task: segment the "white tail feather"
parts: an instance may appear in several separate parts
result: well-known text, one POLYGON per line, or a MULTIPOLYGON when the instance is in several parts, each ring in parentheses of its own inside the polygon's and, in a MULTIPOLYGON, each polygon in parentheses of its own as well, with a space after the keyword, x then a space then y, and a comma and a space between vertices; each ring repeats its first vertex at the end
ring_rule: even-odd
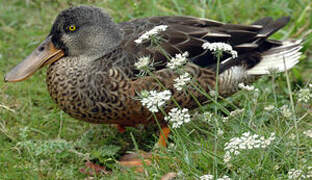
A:
POLYGON ((262 58, 260 62, 255 66, 247 71, 247 74, 251 75, 255 75, 270 74, 272 71, 277 72, 283 72, 291 68, 299 62, 299 59, 302 53, 298 51, 302 48, 301 41, 302 40, 297 40, 295 41, 284 41, 282 45, 278 47, 272 48, 262 53, 262 58), (286 64, 286 69, 285 67, 286 64))

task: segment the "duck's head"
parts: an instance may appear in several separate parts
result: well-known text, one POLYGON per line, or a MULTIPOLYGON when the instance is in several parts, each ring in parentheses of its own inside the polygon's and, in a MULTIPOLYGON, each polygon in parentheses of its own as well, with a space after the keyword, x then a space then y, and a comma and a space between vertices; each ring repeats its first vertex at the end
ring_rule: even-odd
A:
POLYGON ((121 33, 118 25, 113 22, 109 15, 99 8, 88 6, 79 6, 67 9, 61 12, 56 19, 53 25, 50 33, 44 41, 24 60, 5 75, 5 81, 14 82, 25 80, 42 67, 57 61, 62 61, 62 57, 68 56, 69 57, 85 57, 82 59, 97 59, 115 47, 118 46, 121 40, 121 33))

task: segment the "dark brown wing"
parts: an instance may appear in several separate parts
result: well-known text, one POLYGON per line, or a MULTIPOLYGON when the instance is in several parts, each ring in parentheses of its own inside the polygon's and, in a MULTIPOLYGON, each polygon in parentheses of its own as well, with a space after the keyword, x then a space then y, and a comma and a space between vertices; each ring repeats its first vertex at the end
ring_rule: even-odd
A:
MULTIPOLYGON (((206 19, 184 16, 163 16, 161 17, 154 17, 134 20, 129 22, 119 23, 120 27, 123 29, 124 33, 123 49, 135 57, 148 56, 154 59, 156 71, 157 70, 164 68, 168 60, 163 52, 168 53, 169 57, 182 52, 188 51, 190 56, 189 57, 192 62, 202 67, 209 67, 213 69, 216 65, 217 60, 211 52, 202 48, 202 44, 206 42, 222 42, 230 44, 238 53, 239 57, 234 61, 229 61, 221 70, 236 63, 244 63, 251 67, 260 61, 260 57, 259 53, 274 46, 280 45, 278 41, 267 40, 268 37, 289 22, 289 17, 284 17, 274 21, 270 18, 264 18, 257 21, 251 25, 226 24, 224 23, 206 19), (168 26, 167 30, 160 33, 161 39, 159 46, 162 48, 151 46, 151 41, 145 41, 141 44, 136 44, 134 41, 144 33, 150 30, 157 25, 166 25, 168 26)), ((221 62, 231 57, 226 54, 222 57, 221 62)))

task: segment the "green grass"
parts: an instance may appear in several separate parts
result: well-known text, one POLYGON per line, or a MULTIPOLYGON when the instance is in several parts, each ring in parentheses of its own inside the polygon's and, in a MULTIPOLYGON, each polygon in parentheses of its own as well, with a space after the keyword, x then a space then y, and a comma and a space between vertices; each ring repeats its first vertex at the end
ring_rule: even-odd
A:
MULTIPOLYGON (((147 130, 130 128, 123 134, 119 134, 116 129, 106 125, 94 125, 81 122, 71 118, 57 107, 49 96, 45 82, 45 69, 38 72, 29 80, 18 83, 5 83, 0 80, 0 179, 83 179, 87 176, 80 173, 79 169, 83 167, 86 159, 95 159, 111 169, 112 173, 108 175, 100 175, 96 178, 111 179, 159 179, 168 172, 177 172, 180 179, 193 179, 208 173, 220 177, 227 175, 233 179, 287 179, 287 172, 293 168, 305 171, 308 166, 312 166, 312 140, 302 133, 312 127, 312 105, 299 103, 295 95, 293 105, 290 99, 290 92, 296 95, 300 88, 306 87, 312 79, 312 32, 312 3, 307 0, 266 0, 256 1, 234 0, 201 1, 197 0, 154 0, 148 1, 130 0, 77 0, 73 2, 66 0, 49 1, 45 0, 0 0, 0 77, 3 77, 6 72, 29 54, 49 32, 52 23, 58 12, 71 5, 88 4, 105 8, 117 22, 125 21, 134 18, 161 15, 188 15, 213 19, 227 22, 248 24, 263 16, 270 16, 277 18, 283 16, 292 16, 291 23, 275 34, 274 38, 280 39, 291 38, 304 38, 303 56, 299 65, 289 72, 289 85, 287 85, 286 73, 262 78, 254 84, 260 91, 260 95, 255 99, 252 92, 240 92, 222 102, 223 106, 232 111, 237 108, 244 109, 244 112, 223 122, 221 114, 214 116, 214 120, 206 121, 201 117, 196 118, 191 122, 173 132, 170 137, 171 146, 166 150, 162 151, 153 150, 157 158, 153 159, 152 166, 145 167, 145 173, 137 173, 131 169, 125 170, 119 167, 116 162, 120 155, 127 151, 136 151, 135 144, 137 143, 139 149, 148 151, 153 149, 154 144, 157 140, 156 133, 157 127, 151 127, 147 130), (276 139, 268 148, 245 151, 235 157, 229 166, 223 163, 224 144, 234 137, 240 136, 247 131, 268 137, 272 131, 276 133, 276 139), (288 118, 283 117, 279 108, 284 104, 294 106, 295 116, 288 118), (273 105, 277 108, 270 112, 262 110, 269 105, 273 105), (224 135, 216 135, 219 129, 223 130, 224 135)), ((214 103, 204 107, 206 111, 214 112, 214 103)))

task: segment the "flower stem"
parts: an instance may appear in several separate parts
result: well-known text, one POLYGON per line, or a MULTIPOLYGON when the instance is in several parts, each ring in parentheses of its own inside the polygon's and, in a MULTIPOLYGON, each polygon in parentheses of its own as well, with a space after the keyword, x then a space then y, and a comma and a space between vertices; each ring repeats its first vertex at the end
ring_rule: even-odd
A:
POLYGON ((292 112, 292 115, 294 123, 296 134, 296 146, 297 144, 296 153, 296 160, 298 163, 299 155, 299 143, 300 145, 299 137, 297 121, 297 119, 296 115, 294 102, 293 98, 293 94, 292 93, 290 81, 286 65, 285 61, 285 57, 283 58, 284 64, 285 72, 287 83, 287 84, 290 100, 292 112))

